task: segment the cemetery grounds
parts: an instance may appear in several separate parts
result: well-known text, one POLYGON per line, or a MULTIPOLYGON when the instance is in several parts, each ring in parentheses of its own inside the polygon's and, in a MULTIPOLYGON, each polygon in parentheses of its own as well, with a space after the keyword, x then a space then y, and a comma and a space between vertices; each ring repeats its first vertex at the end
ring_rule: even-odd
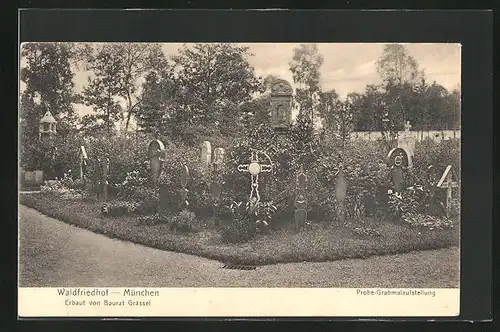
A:
POLYGON ((147 153, 152 137, 142 136, 106 139, 96 137, 84 143, 76 136, 68 145, 71 150, 85 144, 87 157, 83 179, 78 176, 82 158, 73 158, 71 167, 62 179, 45 182, 38 194, 20 194, 20 203, 64 222, 108 236, 163 250, 186 253, 216 260, 224 264, 255 266, 280 263, 332 261, 349 258, 359 258, 459 246, 459 191, 446 206, 446 191, 436 187, 437 181, 449 164, 458 178, 460 173, 459 140, 437 142, 426 140, 416 143, 413 168, 403 170, 402 190, 396 191, 392 182, 391 169, 386 162, 388 148, 382 141, 370 142, 353 139, 345 141, 326 135, 305 139, 292 130, 288 135, 277 135, 271 128, 261 127, 247 131, 230 141, 209 140, 200 147, 167 142, 156 154, 147 153), (260 163, 258 185, 250 169, 256 158, 260 163), (153 159, 160 164, 161 173, 155 181, 151 174, 153 159), (109 157, 104 167, 95 157, 103 155, 109 157))

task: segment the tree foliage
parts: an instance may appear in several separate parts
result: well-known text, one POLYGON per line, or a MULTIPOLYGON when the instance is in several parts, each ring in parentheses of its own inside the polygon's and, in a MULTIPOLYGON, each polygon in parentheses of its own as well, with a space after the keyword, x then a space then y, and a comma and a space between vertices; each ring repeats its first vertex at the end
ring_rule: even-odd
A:
POLYGON ((420 74, 416 60, 409 54, 406 47, 401 44, 388 44, 384 48, 382 56, 377 62, 377 70, 382 79, 385 84, 400 85, 406 83, 413 83, 418 79, 420 74))
POLYGON ((228 135, 237 128, 239 118, 238 105, 250 100, 255 92, 262 91, 264 85, 255 77, 254 69, 247 60, 250 55, 248 48, 228 43, 213 43, 207 44, 199 43, 189 47, 185 45, 173 59, 175 74, 176 94, 170 94, 168 89, 162 91, 170 97, 169 105, 172 105, 164 130, 172 137, 176 137, 191 143, 199 142, 199 138, 214 135, 228 135))
POLYGON ((92 76, 88 78, 88 84, 83 93, 83 98, 87 106, 92 106, 99 115, 97 117, 106 121, 109 131, 112 127, 112 123, 120 118, 124 123, 124 129, 127 133, 132 118, 141 100, 141 82, 147 73, 154 71, 162 72, 168 69, 168 64, 159 44, 134 43, 106 43, 95 47, 94 51, 89 54, 87 61, 87 69, 92 72, 92 76))
POLYGON ((58 135, 62 137, 66 137, 74 132, 76 118, 73 103, 76 99, 74 91, 73 72, 74 66, 78 65, 78 55, 82 50, 74 44, 68 43, 24 43, 21 47, 21 61, 20 79, 23 84, 20 105, 20 130, 21 164, 31 168, 40 166, 35 157, 36 153, 40 148, 35 146, 38 142, 38 129, 40 120, 46 112, 50 111, 57 121, 58 135))
POLYGON ((303 114, 300 116, 308 116, 313 124, 315 123, 315 111, 318 105, 321 93, 320 80, 320 74, 319 70, 323 63, 323 57, 319 52, 316 44, 301 44, 300 46, 294 49, 292 61, 290 63, 290 69, 293 75, 293 82, 299 86, 295 92, 296 96, 295 98, 300 108, 299 113, 303 114))

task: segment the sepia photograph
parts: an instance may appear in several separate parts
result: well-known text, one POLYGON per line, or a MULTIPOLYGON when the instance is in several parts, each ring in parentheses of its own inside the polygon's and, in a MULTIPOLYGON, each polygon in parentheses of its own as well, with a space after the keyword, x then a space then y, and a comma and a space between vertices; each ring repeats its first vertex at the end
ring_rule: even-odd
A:
POLYGON ((80 295, 79 288, 121 287, 130 300, 103 300, 110 306, 143 306, 157 295, 155 288, 271 288, 357 289, 358 296, 377 288, 380 295, 434 297, 438 289, 460 289, 461 115, 461 45, 456 43, 224 43, 29 42, 20 45, 19 99, 19 288, 56 288, 60 296, 80 295))

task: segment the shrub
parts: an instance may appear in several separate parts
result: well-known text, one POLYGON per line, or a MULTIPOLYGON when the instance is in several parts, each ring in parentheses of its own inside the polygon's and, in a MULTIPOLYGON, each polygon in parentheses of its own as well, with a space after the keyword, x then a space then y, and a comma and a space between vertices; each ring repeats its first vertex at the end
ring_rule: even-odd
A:
POLYGON ((441 230, 450 228, 454 228, 452 220, 443 217, 439 218, 434 216, 412 213, 405 213, 402 217, 405 223, 412 227, 419 228, 425 228, 431 230, 441 230))
POLYGON ((221 235, 222 241, 228 243, 240 243, 245 242, 253 238, 257 233, 258 226, 256 222, 252 217, 252 213, 255 219, 257 215, 253 214, 253 210, 251 210, 249 204, 244 204, 243 202, 239 202, 226 200, 222 208, 221 218, 222 224, 220 225, 219 232, 221 235))
POLYGON ((150 226, 165 223, 167 223, 167 219, 166 219, 165 215, 156 213, 156 214, 141 216, 137 218, 137 221, 138 225, 141 225, 150 226))
POLYGON ((200 224, 196 218, 196 214, 187 210, 183 210, 170 218, 169 222, 169 226, 171 230, 181 232, 195 232, 200 230, 200 224))
POLYGON ((257 229, 254 222, 247 216, 244 215, 234 219, 232 223, 225 224, 221 227, 220 232, 223 241, 227 243, 241 243, 246 242, 254 237, 257 233, 257 229))
POLYGON ((101 209, 101 214, 116 217, 134 214, 138 212, 141 203, 126 201, 116 201, 109 203, 104 203, 101 209))

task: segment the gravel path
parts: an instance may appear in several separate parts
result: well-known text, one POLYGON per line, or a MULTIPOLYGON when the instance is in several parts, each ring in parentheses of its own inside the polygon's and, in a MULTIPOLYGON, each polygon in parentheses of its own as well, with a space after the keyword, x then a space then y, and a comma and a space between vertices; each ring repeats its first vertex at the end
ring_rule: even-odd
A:
POLYGON ((362 259, 349 259, 331 262, 317 263, 299 263, 279 264, 260 267, 255 270, 247 271, 222 269, 219 262, 195 256, 158 250, 123 241, 108 238, 45 216, 30 208, 20 205, 19 209, 20 223, 20 287, 54 287, 58 286, 103 287, 312 287, 432 287, 440 288, 449 287, 459 287, 459 248, 452 248, 362 259))

